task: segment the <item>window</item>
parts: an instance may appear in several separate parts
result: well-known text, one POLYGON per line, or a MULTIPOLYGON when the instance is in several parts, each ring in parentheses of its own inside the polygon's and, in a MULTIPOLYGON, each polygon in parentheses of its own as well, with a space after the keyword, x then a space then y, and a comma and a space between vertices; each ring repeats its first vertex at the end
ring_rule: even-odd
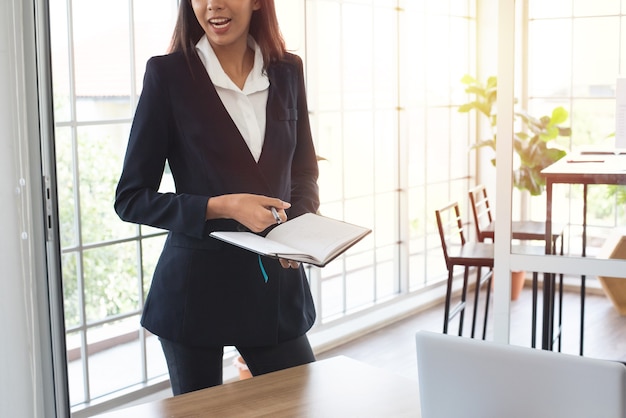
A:
MULTIPOLYGON (((51 0, 50 5, 55 127, 64 300, 71 404, 78 405, 126 388, 163 376, 167 371, 156 339, 138 328, 138 320, 146 290, 164 238, 163 232, 120 222, 113 210, 114 191, 119 176, 135 104, 140 93, 144 64, 149 56, 166 53, 177 8, 176 0, 113 0, 96 4, 85 0, 51 0), (118 351, 115 363, 100 359, 106 349, 118 351)), ((163 187, 171 187, 165 179, 163 187)))
MULTIPOLYGON (((563 1, 551 6, 544 2, 529 0, 527 29, 528 43, 528 61, 527 65, 528 85, 526 100, 532 114, 548 114, 556 106, 563 106, 570 111, 569 125, 572 129, 571 137, 563 138, 559 145, 569 151, 578 151, 591 148, 611 148, 615 146, 615 91, 617 77, 625 71, 626 45, 623 41, 626 31, 624 10, 620 0, 613 0, 591 3, 580 0, 563 1)), ((601 245, 611 228, 626 223, 626 215, 624 211, 624 186, 593 185, 589 188, 587 216, 588 245, 593 248, 601 245)), ((552 210, 565 215, 570 226, 569 254, 581 255, 582 209, 576 205, 582 204, 583 186, 555 185, 552 210)), ((538 211, 535 215, 539 218, 546 217, 542 210, 546 204, 532 205, 538 211)))
MULTIPOLYGON (((439 284, 447 277, 434 222, 434 208, 454 198, 465 201, 473 167, 467 150, 472 141, 469 118, 455 110, 465 99, 460 77, 475 70, 476 1, 402 0, 276 0, 277 8, 289 49, 301 55, 305 62, 312 127, 320 162, 321 214, 372 227, 374 233, 324 269, 308 269, 319 317, 313 333, 341 319, 346 320, 389 303, 395 299, 439 284)), ((113 199, 135 106, 141 89, 144 66, 149 56, 166 53, 176 14, 177 0, 113 0, 99 4, 84 0, 50 0, 56 146, 63 277, 71 404, 75 410, 168 379, 165 363, 156 338, 139 328, 139 315, 164 238, 164 231, 120 222, 113 210, 113 199), (115 355, 116 363, 102 361, 104 355, 115 355)), ((173 190, 166 171, 162 189, 173 190)))
POLYGON ((317 304, 323 324, 441 281, 446 276, 434 220, 434 208, 452 198, 465 199, 469 182, 469 118, 458 114, 455 106, 464 98, 460 77, 474 69, 475 6, 473 1, 387 1, 308 0, 306 14, 306 51, 308 92, 314 136, 320 157, 322 213, 371 227, 375 232, 339 262, 330 265, 320 272, 320 299, 317 304))

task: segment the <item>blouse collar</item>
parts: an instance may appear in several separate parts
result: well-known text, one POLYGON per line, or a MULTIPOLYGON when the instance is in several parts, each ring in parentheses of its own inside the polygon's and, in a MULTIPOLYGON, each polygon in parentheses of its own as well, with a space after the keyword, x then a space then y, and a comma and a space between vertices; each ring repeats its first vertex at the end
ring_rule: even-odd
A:
POLYGON ((267 89, 269 86, 269 79, 266 73, 263 69, 263 57, 259 46, 252 36, 248 35, 248 46, 254 50, 254 62, 253 67, 245 82, 243 89, 239 89, 224 71, 205 34, 196 44, 196 48, 211 80, 215 86, 232 90, 240 91, 247 95, 267 89))

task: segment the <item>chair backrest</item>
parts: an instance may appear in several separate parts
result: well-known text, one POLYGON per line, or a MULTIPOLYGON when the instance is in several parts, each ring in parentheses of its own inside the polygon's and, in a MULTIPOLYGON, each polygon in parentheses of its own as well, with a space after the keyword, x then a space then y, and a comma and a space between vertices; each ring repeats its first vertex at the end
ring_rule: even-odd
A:
POLYGON ((478 241, 484 242, 486 235, 484 230, 493 222, 492 208, 490 206, 486 187, 480 183, 469 191, 469 197, 478 241))
POLYGON ((463 221, 460 212, 459 203, 455 201, 449 203, 445 206, 435 211, 438 229, 445 260, 447 265, 449 264, 448 248, 453 245, 465 245, 466 241, 463 221))

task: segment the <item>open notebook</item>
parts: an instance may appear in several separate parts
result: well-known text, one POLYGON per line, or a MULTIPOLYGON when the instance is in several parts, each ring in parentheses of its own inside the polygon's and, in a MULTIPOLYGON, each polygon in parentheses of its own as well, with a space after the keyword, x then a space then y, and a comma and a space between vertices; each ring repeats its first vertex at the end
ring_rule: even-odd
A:
POLYGON ((371 229, 331 218, 311 213, 306 213, 274 227, 265 237, 249 232, 216 231, 209 234, 213 237, 256 253, 270 257, 288 259, 323 267, 357 243, 370 233, 371 229))
POLYGON ((626 367, 622 363, 491 342, 419 330, 415 335, 416 341, 421 412, 423 418, 536 418, 626 418, 626 367))

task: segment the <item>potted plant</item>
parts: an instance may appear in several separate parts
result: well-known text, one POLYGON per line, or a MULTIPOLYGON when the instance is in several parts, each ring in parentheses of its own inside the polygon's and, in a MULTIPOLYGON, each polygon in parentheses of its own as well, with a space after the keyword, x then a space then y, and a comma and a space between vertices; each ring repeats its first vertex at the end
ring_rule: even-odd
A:
MULTIPOLYGON (((514 110, 514 120, 521 123, 520 129, 512 135, 513 149, 516 156, 514 163, 512 184, 519 190, 526 191, 532 196, 542 195, 545 187, 545 178, 540 174, 542 170, 565 156, 566 152, 559 148, 551 146, 551 142, 559 137, 571 135, 571 128, 561 126, 568 118, 568 111, 562 107, 555 107, 550 116, 534 117, 524 110, 514 110)), ((473 145, 472 149, 487 147, 494 151, 494 156, 491 160, 492 166, 496 165, 495 153, 497 141, 496 129, 497 123, 497 115, 495 108, 497 97, 497 77, 490 76, 484 84, 469 75, 465 75, 461 81, 466 87, 465 92, 474 96, 473 100, 460 106, 458 111, 464 113, 474 110, 480 114, 484 115, 488 122, 491 130, 491 137, 478 141, 473 145)), ((524 284, 525 278, 525 272, 512 272, 512 300, 516 300, 524 284)))
MULTIPOLYGON (((520 190, 526 190, 533 196, 541 195, 545 187, 545 180, 541 174, 542 170, 560 159, 567 154, 563 149, 551 146, 551 142, 557 138, 571 135, 571 128, 561 126, 569 117, 567 110, 560 106, 553 109, 552 113, 538 118, 532 116, 524 109, 515 111, 515 120, 521 122, 521 129, 513 134, 513 148, 517 157, 513 172, 513 185, 520 190)), ((464 113, 474 110, 485 116, 490 124, 491 132, 491 138, 480 140, 471 147, 475 149, 489 147, 495 152, 496 148, 496 136, 497 115, 495 108, 497 97, 497 77, 490 76, 484 84, 469 75, 465 75, 461 81, 466 87, 465 92, 474 96, 474 100, 460 106, 458 111, 464 113)), ((490 162, 495 166, 496 160, 494 155, 490 162)))

